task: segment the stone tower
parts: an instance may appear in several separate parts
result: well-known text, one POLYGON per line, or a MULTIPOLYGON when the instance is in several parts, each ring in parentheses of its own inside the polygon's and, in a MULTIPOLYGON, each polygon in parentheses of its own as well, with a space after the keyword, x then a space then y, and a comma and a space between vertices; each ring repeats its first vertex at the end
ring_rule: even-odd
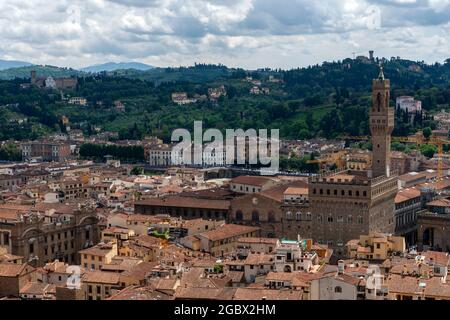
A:
POLYGON ((35 85, 36 83, 36 72, 37 71, 33 70, 31 72, 31 85, 35 85))
POLYGON ((383 69, 380 65, 380 73, 377 79, 374 79, 372 83, 372 107, 369 114, 370 116, 369 122, 372 138, 373 150, 372 173, 373 177, 385 176, 390 177, 390 156, 391 136, 394 126, 394 108, 389 108, 390 90, 390 81, 384 77, 383 69))

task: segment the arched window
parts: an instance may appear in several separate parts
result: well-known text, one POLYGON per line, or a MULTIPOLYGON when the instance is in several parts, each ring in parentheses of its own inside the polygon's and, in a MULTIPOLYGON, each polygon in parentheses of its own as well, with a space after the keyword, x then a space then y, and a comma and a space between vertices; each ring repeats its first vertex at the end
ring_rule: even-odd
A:
POLYGON ((255 211, 252 212, 252 221, 255 222, 259 222, 259 212, 255 210, 255 211))
POLYGON ((286 214, 286 218, 287 220, 291 220, 292 218, 292 212, 291 211, 287 211, 286 214))
POLYGON ((347 219, 347 223, 349 223, 349 224, 353 223, 353 220, 352 215, 348 215, 347 219))
POLYGON ((380 112, 381 105, 381 101, 382 97, 381 98, 381 93, 378 93, 377 96, 377 111, 380 112))
POLYGON ((302 219, 302 213, 301 212, 297 212, 296 215, 296 221, 301 221, 302 219))
POLYGON ((317 220, 318 222, 322 222, 323 221, 322 216, 323 215, 319 214, 317 216, 317 220))
POLYGON ((357 223, 359 224, 363 224, 363 217, 362 216, 358 216, 357 219, 357 223))
POLYGON ((239 211, 236 211, 235 217, 236 221, 242 221, 243 219, 243 215, 242 211, 238 210, 239 211))
POLYGON ((333 216, 329 215, 327 219, 328 222, 331 223, 333 222, 333 216))
POLYGON ((312 220, 312 216, 310 212, 307 212, 306 215, 306 219, 307 221, 311 221, 312 220))
POLYGON ((338 286, 336 286, 334 290, 336 294, 337 293, 342 293, 342 287, 338 286))
POLYGON ((269 221, 271 223, 276 222, 275 213, 272 211, 271 210, 268 214, 268 223, 269 221))

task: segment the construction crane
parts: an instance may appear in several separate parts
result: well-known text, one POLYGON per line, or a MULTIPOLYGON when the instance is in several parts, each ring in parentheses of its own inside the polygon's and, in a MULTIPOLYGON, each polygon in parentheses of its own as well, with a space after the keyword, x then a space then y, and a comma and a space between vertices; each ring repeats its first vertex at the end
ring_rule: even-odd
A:
POLYGON ((321 171, 325 170, 322 168, 323 164, 330 163, 330 162, 336 164, 337 168, 341 168, 345 166, 343 158, 346 154, 346 150, 338 150, 336 151, 331 152, 333 153, 326 154, 321 158, 320 159, 308 160, 307 163, 310 164, 318 164, 319 166, 320 171, 321 171))
MULTIPOLYGON (((433 145, 437 146, 438 151, 438 155, 437 172, 439 178, 443 178, 443 155, 444 157, 443 146, 446 145, 450 145, 450 141, 441 138, 436 136, 432 136, 427 139, 421 133, 413 136, 403 137, 391 137, 392 141, 407 143, 413 143, 419 146, 425 144, 433 145)), ((338 138, 345 140, 367 141, 371 141, 371 137, 367 136, 341 136, 338 138)))

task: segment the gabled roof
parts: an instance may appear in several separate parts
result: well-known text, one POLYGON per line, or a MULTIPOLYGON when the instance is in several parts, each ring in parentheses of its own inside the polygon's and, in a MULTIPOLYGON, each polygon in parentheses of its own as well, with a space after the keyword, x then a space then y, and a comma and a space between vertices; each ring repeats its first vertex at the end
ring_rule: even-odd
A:
POLYGON ((27 266, 33 269, 33 270, 35 269, 25 263, 23 264, 2 263, 0 263, 0 264, 0 277, 16 277, 20 275, 25 270, 27 266))
POLYGON ((242 235, 260 230, 260 227, 255 227, 242 225, 232 224, 226 224, 213 230, 207 231, 200 234, 197 236, 205 238, 211 241, 214 241, 223 239, 242 235))
POLYGON ((120 280, 120 274, 118 273, 112 272, 94 271, 90 271, 92 272, 86 272, 82 277, 82 282, 91 283, 110 284, 112 285, 119 284, 120 280))
POLYGON ((237 288, 232 300, 303 300, 303 291, 291 290, 282 289, 284 290, 278 290, 258 288, 237 288))
POLYGON ((164 207, 171 207, 190 208, 209 209, 224 210, 228 210, 230 206, 230 200, 204 199, 194 197, 176 196, 166 196, 168 197, 154 198, 145 200, 137 201, 136 200, 135 205, 142 205, 164 207))
POLYGON ((173 297, 158 291, 148 286, 130 286, 118 292, 109 298, 108 300, 172 300, 173 297))

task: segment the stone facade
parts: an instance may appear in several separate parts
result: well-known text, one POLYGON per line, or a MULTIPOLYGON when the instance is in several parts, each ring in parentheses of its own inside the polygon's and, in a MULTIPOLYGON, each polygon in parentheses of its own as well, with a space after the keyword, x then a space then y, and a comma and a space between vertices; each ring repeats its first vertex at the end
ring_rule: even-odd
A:
POLYGON ((282 207, 281 209, 282 202, 276 199, 270 198, 263 194, 250 194, 231 200, 231 206, 229 220, 234 223, 258 226, 261 228, 261 233, 263 237, 277 237, 283 235, 282 226, 282 207))
POLYGON ((310 208, 309 201, 285 201, 282 207, 282 235, 289 239, 297 239, 299 234, 302 238, 312 238, 312 216, 310 208))
POLYGON ((338 255, 343 254, 343 247, 347 241, 370 232, 378 232, 393 233, 395 229, 394 210, 394 199, 397 192, 397 176, 372 178, 367 177, 368 171, 353 171, 349 170, 312 177, 309 184, 309 193, 310 211, 312 215, 312 221, 306 223, 311 226, 311 233, 301 236, 312 237, 315 241, 326 244, 335 249, 338 255))
POLYGON ((71 218, 57 222, 48 222, 37 213, 33 213, 20 217, 19 220, 8 222, 0 222, 0 235, 4 234, 8 234, 8 252, 15 255, 21 256, 33 266, 42 266, 47 262, 52 261, 56 259, 73 264, 80 264, 77 252, 82 249, 95 244, 99 241, 98 219, 93 211, 83 209, 72 213, 71 218))
POLYGON ((432 213, 425 210, 417 213, 418 237, 418 249, 421 250, 431 249, 432 250, 441 250, 446 251, 450 250, 450 214, 442 214, 432 213))
POLYGON ((0 264, 1 271, 0 276, 0 297, 19 297, 19 293, 22 288, 28 283, 36 280, 36 269, 26 264, 19 265, 9 264, 0 264))

